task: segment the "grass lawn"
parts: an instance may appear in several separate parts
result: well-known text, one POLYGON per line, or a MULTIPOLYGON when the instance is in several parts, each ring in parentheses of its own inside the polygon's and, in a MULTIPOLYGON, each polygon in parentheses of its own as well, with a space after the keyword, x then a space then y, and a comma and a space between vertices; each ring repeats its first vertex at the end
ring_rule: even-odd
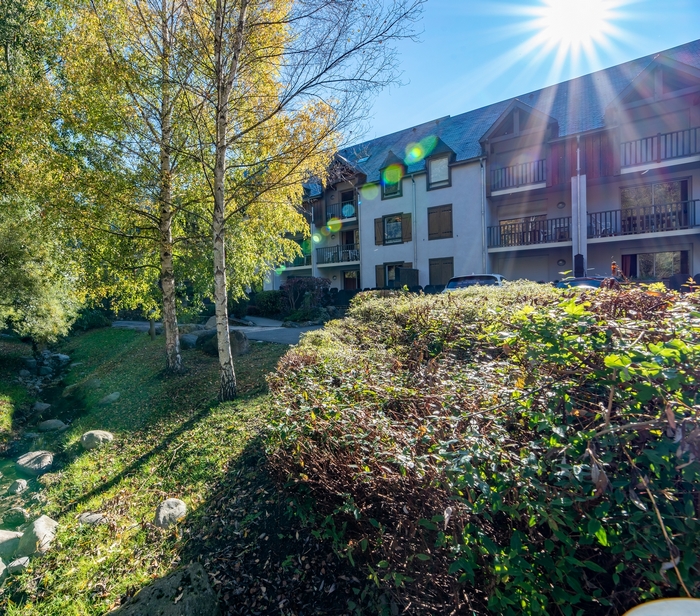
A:
POLYGON ((31 397, 25 387, 15 381, 15 377, 23 367, 21 357, 32 354, 30 348, 17 340, 2 338, 0 342, 0 445, 5 444, 11 433, 18 409, 30 401, 31 397))
MULTIPOLYGON (((41 478, 41 502, 28 504, 32 515, 46 514, 60 522, 55 545, 44 557, 35 557, 26 573, 8 580, 0 594, 0 611, 9 615, 47 614, 64 615, 103 614, 154 579, 170 572, 182 561, 201 560, 208 569, 228 613, 258 613, 298 613, 279 609, 279 604, 291 606, 307 593, 315 594, 318 582, 309 581, 325 567, 308 567, 317 558, 326 565, 330 576, 338 565, 332 553, 285 518, 285 504, 265 470, 259 434, 265 427, 270 403, 264 378, 288 347, 269 343, 251 343, 251 353, 236 360, 240 397, 235 403, 215 403, 218 379, 217 361, 195 350, 184 351, 185 376, 173 377, 163 374, 164 356, 163 339, 150 340, 146 334, 103 328, 72 337, 60 347, 77 364, 64 379, 72 395, 64 398, 56 391, 53 414, 73 424, 63 435, 42 437, 39 447, 56 452, 56 471, 41 478), (188 504, 188 519, 176 529, 162 530, 152 524, 157 504, 169 497, 181 498, 188 504), (91 428, 113 431, 116 440, 110 447, 86 452, 79 447, 80 435, 91 428), (106 513, 109 523, 96 527, 80 527, 76 515, 86 511, 106 513), (120 398, 108 407, 97 404, 104 395, 118 391, 120 398), (279 589, 264 581, 277 575, 279 589), (247 561, 244 579, 238 572, 247 561)), ((349 574, 342 592, 351 593, 354 582, 349 574)), ((324 607, 316 599, 321 613, 343 613, 324 607)), ((341 579, 328 600, 337 604, 335 590, 344 584, 341 579)), ((330 580, 321 596, 329 597, 330 580)), ((4 383, 0 396, 13 387, 4 383)))

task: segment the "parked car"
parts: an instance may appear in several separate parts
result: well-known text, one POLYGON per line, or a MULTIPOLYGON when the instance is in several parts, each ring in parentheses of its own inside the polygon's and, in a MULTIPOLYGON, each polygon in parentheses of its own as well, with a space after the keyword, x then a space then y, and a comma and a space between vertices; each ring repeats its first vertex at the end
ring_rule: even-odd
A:
POLYGON ((479 285, 486 286, 502 286, 506 280, 501 274, 473 274, 462 276, 454 277, 450 279, 442 293, 448 293, 455 290, 479 285))
POLYGON ((600 276, 590 276, 588 277, 575 277, 567 278, 557 281, 554 286, 561 289, 574 287, 591 288, 599 288, 605 278, 600 276))

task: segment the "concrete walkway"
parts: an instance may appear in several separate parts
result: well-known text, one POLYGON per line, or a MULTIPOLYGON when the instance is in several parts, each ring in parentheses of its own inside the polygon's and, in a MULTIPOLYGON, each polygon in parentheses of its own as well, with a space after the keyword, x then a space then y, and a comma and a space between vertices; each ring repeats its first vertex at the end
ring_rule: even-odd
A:
MULTIPOLYGON (((238 330, 244 333, 251 340, 255 340, 282 344, 293 345, 298 344, 301 334, 310 331, 320 329, 322 326, 316 326, 296 328, 290 328, 282 327, 282 322, 260 317, 247 317, 247 319, 257 324, 254 326, 231 326, 229 330, 238 330)), ((112 325, 113 328, 128 329, 143 332, 149 332, 149 323, 144 321, 115 321, 112 325)), ((156 329, 162 332, 162 323, 156 323, 156 329)))

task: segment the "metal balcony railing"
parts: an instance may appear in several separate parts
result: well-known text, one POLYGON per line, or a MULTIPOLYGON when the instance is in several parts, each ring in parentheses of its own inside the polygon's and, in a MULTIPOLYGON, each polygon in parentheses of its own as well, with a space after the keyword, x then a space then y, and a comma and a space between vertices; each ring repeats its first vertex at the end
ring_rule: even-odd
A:
POLYGON ((330 247, 317 248, 317 261, 319 265, 326 264, 339 263, 356 262, 360 260, 359 244, 347 244, 330 247))
POLYGON ((667 160, 700 154, 700 127, 665 133, 660 133, 656 135, 621 143, 621 166, 626 167, 649 163, 660 162, 667 160))
POLYGON ((546 182, 546 159, 542 159, 534 161, 491 170, 491 190, 494 191, 512 188, 516 188, 528 185, 546 182))
POLYGON ((504 224, 497 226, 488 227, 488 248, 522 246, 558 242, 571 241, 571 216, 551 219, 504 224))
POLYGON ((326 219, 327 221, 333 218, 344 219, 357 218, 357 207, 355 202, 352 199, 351 201, 347 201, 336 204, 330 204, 326 206, 326 219))
POLYGON ((642 206, 588 214, 588 225, 587 234, 588 238, 595 238, 622 235, 630 235, 681 230, 696 227, 700 219, 698 212, 700 205, 700 199, 681 202, 648 206, 642 206))
POLYGON ((311 260, 311 255, 306 255, 297 257, 292 261, 286 263, 286 268, 295 267, 307 267, 312 265, 311 260))

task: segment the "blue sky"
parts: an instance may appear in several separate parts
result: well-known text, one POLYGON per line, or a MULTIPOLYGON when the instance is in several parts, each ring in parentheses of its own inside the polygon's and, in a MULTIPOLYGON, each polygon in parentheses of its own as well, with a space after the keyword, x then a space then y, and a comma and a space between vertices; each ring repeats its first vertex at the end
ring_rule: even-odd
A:
POLYGON ((700 38, 700 0, 427 0, 422 20, 418 26, 422 31, 419 42, 404 41, 399 44, 403 86, 391 86, 376 98, 368 129, 361 139, 369 139, 447 115, 454 115, 565 80, 685 43, 700 38), (596 33, 595 39, 589 41, 585 53, 574 40, 573 47, 565 42, 578 38, 587 27, 596 33), (588 16, 602 7, 601 19, 587 23, 588 16))

